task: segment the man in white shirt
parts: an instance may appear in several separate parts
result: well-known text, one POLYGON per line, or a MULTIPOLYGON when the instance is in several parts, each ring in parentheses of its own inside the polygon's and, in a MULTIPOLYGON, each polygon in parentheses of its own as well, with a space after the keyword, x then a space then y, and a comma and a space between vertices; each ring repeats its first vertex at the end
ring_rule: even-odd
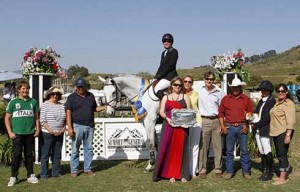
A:
POLYGON ((222 177, 222 148, 220 128, 218 117, 218 110, 222 99, 224 95, 224 92, 213 84, 215 79, 215 74, 211 71, 209 71, 204 74, 205 85, 198 90, 199 94, 199 99, 198 103, 199 105, 199 109, 202 119, 202 127, 200 143, 199 164, 199 178, 205 179, 207 175, 207 162, 208 152, 210 145, 210 141, 212 144, 214 155, 214 170, 215 174, 218 178, 222 177))

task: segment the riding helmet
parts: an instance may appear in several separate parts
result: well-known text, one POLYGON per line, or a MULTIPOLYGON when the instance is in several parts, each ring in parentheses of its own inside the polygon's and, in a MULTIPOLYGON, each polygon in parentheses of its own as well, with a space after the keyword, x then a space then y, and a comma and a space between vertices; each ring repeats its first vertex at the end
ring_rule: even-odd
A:
POLYGON ((174 42, 173 36, 169 33, 165 33, 167 34, 164 34, 162 38, 162 42, 169 41, 172 43, 174 42))
POLYGON ((274 88, 273 84, 269 81, 267 80, 262 81, 259 85, 258 90, 259 90, 263 89, 268 90, 272 92, 273 92, 274 88))

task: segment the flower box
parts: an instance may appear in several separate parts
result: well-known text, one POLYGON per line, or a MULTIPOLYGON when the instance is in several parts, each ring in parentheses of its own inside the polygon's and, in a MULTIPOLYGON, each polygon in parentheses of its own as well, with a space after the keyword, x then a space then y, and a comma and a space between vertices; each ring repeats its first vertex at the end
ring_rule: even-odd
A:
POLYGON ((48 47, 45 49, 30 48, 24 55, 22 64, 23 75, 27 77, 32 74, 58 74, 61 69, 61 68, 57 60, 57 59, 61 57, 60 54, 56 53, 55 50, 50 47, 48 47))

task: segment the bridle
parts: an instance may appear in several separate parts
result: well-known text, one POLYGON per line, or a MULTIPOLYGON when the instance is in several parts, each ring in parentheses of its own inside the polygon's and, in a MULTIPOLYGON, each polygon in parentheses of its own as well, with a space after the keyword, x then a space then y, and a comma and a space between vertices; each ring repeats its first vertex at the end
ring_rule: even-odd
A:
MULTIPOLYGON (((121 98, 122 92, 117 85, 113 79, 111 79, 111 83, 105 83, 105 87, 107 85, 111 85, 115 87, 116 97, 106 103, 106 105, 110 106, 111 107, 115 110, 119 107, 116 107, 117 103, 120 103, 123 99, 121 98), (114 101, 116 101, 116 105, 114 106, 110 104, 114 101)), ((138 95, 133 96, 135 97, 129 98, 129 100, 124 104, 129 103, 131 104, 133 99, 138 95)))
MULTIPOLYGON (((116 83, 112 77, 111 79, 111 83, 107 83, 103 84, 106 86, 106 85, 110 85, 114 86, 116 94, 116 97, 106 103, 106 105, 110 106, 111 107, 115 110, 119 107, 116 107, 117 103, 121 102, 122 101, 121 94, 122 96, 122 91, 121 91, 116 83), (114 106, 110 104, 114 101, 116 101, 116 105, 114 106)), ((128 98, 128 100, 125 104, 129 103, 132 104, 133 100, 138 96, 141 94, 139 93, 135 95, 131 98, 128 98)), ((142 95, 150 88, 152 87, 153 82, 149 84, 145 90, 144 89, 142 95)), ((149 92, 148 90, 148 92, 149 98, 154 101, 159 101, 159 99, 157 100, 152 98, 149 92)))
POLYGON ((117 85, 113 80, 112 78, 111 83, 105 83, 105 86, 109 86, 110 85, 114 86, 116 94, 116 97, 111 100, 107 102, 105 102, 106 105, 111 107, 115 110, 117 107, 116 108, 117 103, 121 101, 121 96, 118 95, 121 95, 121 91, 119 89, 117 85), (116 101, 116 105, 115 106, 111 104, 113 101, 116 101))

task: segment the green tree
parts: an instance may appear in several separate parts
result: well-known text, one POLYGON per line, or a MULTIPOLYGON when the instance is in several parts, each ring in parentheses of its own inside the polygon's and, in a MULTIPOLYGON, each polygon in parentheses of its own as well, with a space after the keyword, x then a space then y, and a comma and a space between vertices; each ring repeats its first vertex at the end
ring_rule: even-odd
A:
POLYGON ((149 80, 153 78, 153 76, 148 72, 140 72, 137 74, 136 75, 142 78, 147 79, 149 80))
POLYGON ((263 79, 259 76, 251 74, 251 81, 247 82, 247 86, 252 87, 259 85, 259 84, 263 79))
POLYGON ((89 76, 89 72, 87 68, 83 66, 80 67, 77 63, 75 66, 70 66, 68 69, 68 75, 72 78, 81 77, 85 77, 89 76))

